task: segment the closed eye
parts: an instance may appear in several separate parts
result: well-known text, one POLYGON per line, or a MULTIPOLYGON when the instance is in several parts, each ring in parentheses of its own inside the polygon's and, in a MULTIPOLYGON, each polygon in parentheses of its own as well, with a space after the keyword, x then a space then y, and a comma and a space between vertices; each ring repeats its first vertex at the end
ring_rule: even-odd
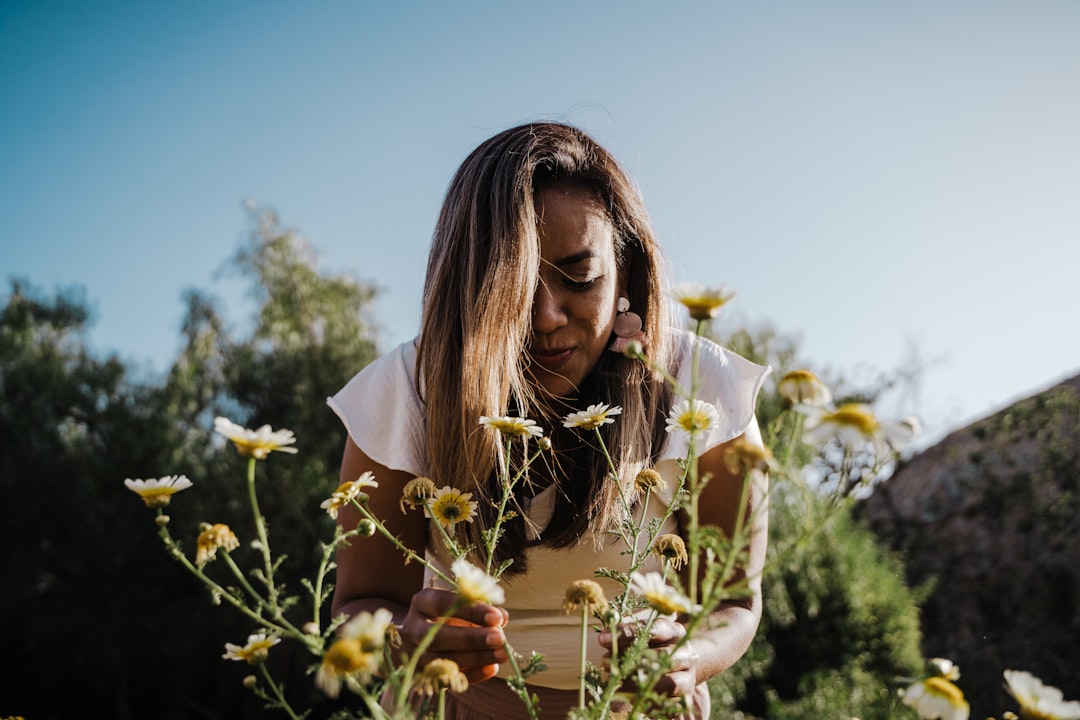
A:
POLYGON ((568 288, 572 290, 582 291, 587 290, 593 286, 599 278, 593 278, 581 281, 575 280, 567 275, 563 281, 568 288))

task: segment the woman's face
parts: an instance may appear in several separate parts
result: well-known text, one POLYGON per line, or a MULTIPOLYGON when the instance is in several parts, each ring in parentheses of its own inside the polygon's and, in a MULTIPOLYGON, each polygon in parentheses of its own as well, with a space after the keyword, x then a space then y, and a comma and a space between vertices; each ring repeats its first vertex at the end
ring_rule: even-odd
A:
POLYGON ((549 396, 572 397, 605 351, 610 341, 621 285, 614 249, 614 229, 603 207, 586 189, 570 186, 549 188, 538 192, 537 203, 541 257, 538 288, 533 300, 532 339, 529 350, 537 383, 549 396))

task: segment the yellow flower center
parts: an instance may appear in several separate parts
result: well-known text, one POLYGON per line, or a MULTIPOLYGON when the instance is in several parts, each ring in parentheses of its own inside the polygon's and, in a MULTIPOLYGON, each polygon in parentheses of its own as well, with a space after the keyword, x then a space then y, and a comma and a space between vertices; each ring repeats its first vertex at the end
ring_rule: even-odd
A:
POLYGON ((340 675, 347 675, 367 668, 370 664, 369 653, 365 652, 358 640, 351 638, 344 638, 336 641, 328 650, 323 659, 322 664, 340 675))
POLYGON ((174 489, 170 487, 160 487, 143 491, 141 494, 146 505, 152 508, 163 507, 171 503, 171 495, 175 493, 174 489))
POLYGON ((755 470, 767 471, 773 460, 771 453, 767 448, 751 443, 744 438, 740 438, 733 442, 727 449, 724 456, 725 463, 731 473, 742 474, 755 470))
POLYGON ((663 479, 659 472, 653 469, 644 469, 637 474, 635 480, 635 484, 639 492, 655 490, 662 485, 663 479))
POLYGON ((470 605, 487 601, 487 587, 483 584, 472 579, 459 577, 457 580, 458 588, 458 596, 466 603, 470 605))
POLYGON ((704 429, 708 426, 709 418, 705 412, 695 409, 691 409, 684 414, 680 419, 680 423, 683 428, 688 431, 695 431, 704 429))
POLYGON ((463 522, 472 522, 476 509, 476 503, 471 501, 471 493, 463 493, 448 486, 439 490, 431 503, 429 511, 430 517, 449 529, 453 530, 456 523, 463 522))
POLYGON ((665 614, 680 613, 688 610, 686 604, 680 600, 677 596, 671 593, 657 592, 647 592, 644 597, 648 604, 654 609, 661 613, 665 614))
POLYGON ((428 663, 423 670, 417 684, 417 690, 422 694, 430 696, 444 687, 456 692, 462 692, 468 688, 468 681, 466 676, 460 672, 459 666, 453 660, 437 658, 428 663))
POLYGON ((607 601, 602 588, 597 582, 590 580, 577 580, 572 583, 566 591, 563 604, 563 610, 567 613, 577 609, 607 606, 607 601))
POLYGON ((955 685, 944 678, 943 677, 931 677, 924 681, 924 685, 926 689, 934 694, 947 700, 952 706, 960 706, 964 704, 964 697, 962 691, 955 685))
POLYGON ((784 376, 783 380, 789 380, 795 383, 802 383, 817 382, 818 380, 817 376, 813 373, 804 369, 797 369, 789 372, 784 376))
POLYGON ((200 533, 197 539, 197 553, 196 564, 202 564, 215 558, 217 549, 222 548, 228 551, 235 550, 239 545, 239 540, 227 525, 219 523, 208 527, 200 533))
POLYGON ((829 416, 829 419, 837 424, 854 428, 864 435, 870 436, 876 433, 879 426, 876 417, 859 404, 851 403, 841 406, 829 416))
POLYGON ((664 534, 657 538, 655 546, 655 552, 669 561, 676 570, 680 570, 682 566, 688 559, 688 555, 685 543, 682 538, 677 535, 671 534, 664 534))

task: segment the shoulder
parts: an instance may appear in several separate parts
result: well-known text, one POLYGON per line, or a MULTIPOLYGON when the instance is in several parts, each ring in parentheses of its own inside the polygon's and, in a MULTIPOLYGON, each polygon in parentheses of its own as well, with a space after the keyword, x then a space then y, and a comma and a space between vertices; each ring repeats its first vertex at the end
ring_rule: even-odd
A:
POLYGON ((392 469, 405 470, 422 475, 423 406, 415 380, 416 354, 416 342, 408 340, 363 368, 338 392, 327 399, 327 403, 338 416, 356 445, 375 460, 392 469))
MULTIPOLYGON (((673 339, 674 357, 677 364, 672 373, 679 385, 674 397, 676 403, 692 394, 695 399, 709 403, 716 408, 719 418, 717 425, 698 448, 701 452, 743 434, 754 421, 757 397, 772 368, 753 362, 711 340, 684 330, 675 330, 673 339)), ((680 457, 686 450, 686 439, 677 434, 670 437, 661 457, 680 457)))
POLYGON ((380 393, 389 392, 412 391, 418 401, 419 395, 415 388, 416 345, 414 339, 401 344, 376 359, 357 372, 342 389, 329 399, 341 403, 351 402, 359 393, 376 392, 380 393))
POLYGON ((707 383, 712 378, 750 378, 764 380, 771 371, 770 367, 755 363, 705 337, 698 336, 686 330, 674 329, 672 343, 675 366, 672 373, 684 387, 688 388, 695 372, 700 383, 707 383))

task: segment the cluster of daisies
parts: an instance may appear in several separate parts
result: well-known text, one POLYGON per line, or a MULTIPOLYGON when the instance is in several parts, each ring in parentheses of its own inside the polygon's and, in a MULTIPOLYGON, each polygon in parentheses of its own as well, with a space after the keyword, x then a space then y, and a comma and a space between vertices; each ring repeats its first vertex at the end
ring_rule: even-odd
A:
MULTIPOLYGON (((930 673, 928 677, 912 684, 902 692, 902 702, 914 709, 924 720, 969 720, 970 708, 962 692, 955 682, 960 676, 958 667, 949 659, 935 658, 929 661, 930 673)), ((1065 701, 1062 691, 1056 687, 1044 684, 1040 679, 1029 672, 1009 669, 1004 671, 1005 689, 1019 706, 1019 715, 1010 711, 1003 713, 1002 720, 1080 720, 1080 701, 1065 701)))

